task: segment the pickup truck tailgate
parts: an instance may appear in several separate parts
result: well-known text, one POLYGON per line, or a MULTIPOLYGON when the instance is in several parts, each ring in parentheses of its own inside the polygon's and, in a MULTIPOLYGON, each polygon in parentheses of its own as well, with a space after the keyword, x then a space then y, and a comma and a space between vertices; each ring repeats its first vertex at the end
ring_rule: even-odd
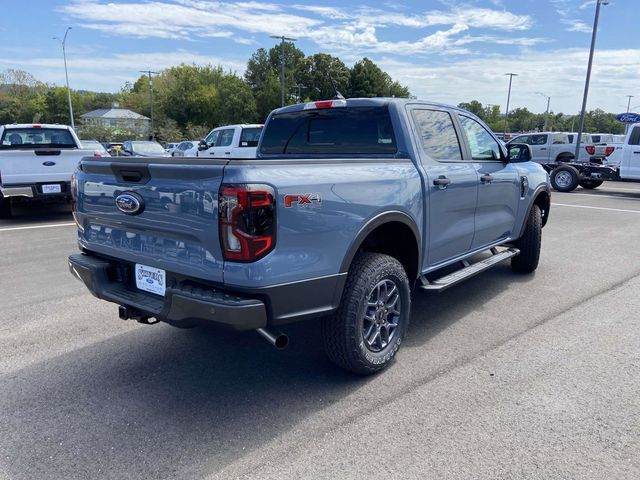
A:
POLYGON ((188 160, 141 158, 131 158, 126 161, 112 162, 107 159, 83 160, 77 173, 78 187, 76 219, 79 225, 79 244, 88 250, 134 263, 162 269, 173 274, 191 276, 217 282, 223 281, 223 261, 218 233, 218 194, 226 161, 207 160, 196 163, 188 160), (126 213, 126 194, 132 195, 140 205, 139 211, 126 213), (118 207, 115 200, 119 197, 125 200, 125 209, 118 207))
POLYGON ((70 149, 35 149, 33 150, 14 150, 0 152, 0 173, 3 185, 28 184, 43 182, 69 182, 72 175, 82 157, 93 156, 94 152, 90 150, 70 149))

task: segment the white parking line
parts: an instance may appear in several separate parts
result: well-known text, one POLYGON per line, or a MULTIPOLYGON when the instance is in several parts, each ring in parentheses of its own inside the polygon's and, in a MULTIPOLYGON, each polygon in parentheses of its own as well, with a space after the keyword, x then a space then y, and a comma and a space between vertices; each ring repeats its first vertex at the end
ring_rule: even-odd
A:
MULTIPOLYGON (((636 198, 624 196, 620 196, 601 194, 595 194, 581 193, 571 192, 566 195, 573 196, 578 195, 582 196, 586 196, 594 198, 610 198, 624 200, 629 200, 636 201, 640 200, 640 197, 636 198)), ((558 193, 560 192, 554 192, 554 195, 558 193)), ((640 191, 636 192, 640 195, 640 191)))
POLYGON ((30 229, 49 228, 75 225, 75 222, 69 222, 67 223, 53 224, 35 225, 16 227, 0 228, 0 232, 5 231, 9 231, 26 230, 30 229))
POLYGON ((640 210, 635 210, 621 209, 601 207, 590 206, 578 205, 567 204, 557 203, 550 203, 554 206, 559 206, 579 208, 592 209, 610 211, 622 212, 635 213, 639 213, 640 215, 640 210))
POLYGON ((627 192, 640 193, 640 190, 638 189, 625 188, 617 187, 613 187, 607 186, 605 191, 609 191, 607 190, 614 191, 627 192))

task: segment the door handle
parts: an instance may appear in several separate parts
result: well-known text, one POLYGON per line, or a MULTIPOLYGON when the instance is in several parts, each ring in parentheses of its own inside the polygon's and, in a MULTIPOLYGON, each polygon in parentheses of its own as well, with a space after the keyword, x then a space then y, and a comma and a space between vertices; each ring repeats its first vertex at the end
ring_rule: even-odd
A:
POLYGON ((547 150, 546 146, 545 148, 540 148, 541 151, 543 151, 547 150))
POLYGON ((230 155, 231 154, 230 150, 229 152, 225 152, 225 155, 230 155))
POLYGON ((213 152, 209 152, 209 155, 215 155, 215 153, 213 152))
POLYGON ((635 151, 632 153, 636 154, 640 154, 640 151, 635 151))
POLYGON ((491 182, 493 179, 492 175, 486 174, 482 176, 481 177, 481 182, 484 183, 491 183, 491 182))
POLYGON ((451 180, 446 177, 442 175, 432 181, 434 186, 439 186, 440 188, 444 188, 451 183, 451 180))

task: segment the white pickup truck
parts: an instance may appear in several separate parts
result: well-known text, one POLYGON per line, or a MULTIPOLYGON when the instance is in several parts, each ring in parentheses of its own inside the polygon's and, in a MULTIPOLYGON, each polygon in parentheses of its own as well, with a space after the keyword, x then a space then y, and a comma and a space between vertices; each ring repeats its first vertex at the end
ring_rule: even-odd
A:
POLYGON ((73 129, 67 126, 55 124, 8 124, 0 127, 0 218, 9 218, 12 214, 12 203, 37 200, 69 199, 71 176, 82 157, 95 155, 93 149, 82 149, 81 144, 73 129))
POLYGON ((215 128, 208 134, 206 138, 200 141, 196 156, 200 157, 233 159, 234 158, 256 158, 256 148, 263 128, 263 124, 241 124, 239 125, 231 125, 215 128))
POLYGON ((606 180, 618 181, 622 180, 631 181, 640 181, 640 122, 630 127, 623 143, 617 149, 612 145, 604 145, 607 155, 602 163, 588 162, 574 162, 566 163, 560 166, 556 164, 547 164, 542 166, 550 173, 550 181, 555 190, 563 192, 569 192, 580 186, 587 189, 597 188, 606 180))
MULTIPOLYGON (((530 133, 518 135, 510 140, 506 145, 515 144, 529 144, 533 153, 532 161, 543 164, 552 163, 561 163, 573 161, 575 156, 575 145, 570 134, 558 132, 546 132, 542 133, 530 133)), ((586 157, 586 153, 580 153, 580 160, 586 157)))

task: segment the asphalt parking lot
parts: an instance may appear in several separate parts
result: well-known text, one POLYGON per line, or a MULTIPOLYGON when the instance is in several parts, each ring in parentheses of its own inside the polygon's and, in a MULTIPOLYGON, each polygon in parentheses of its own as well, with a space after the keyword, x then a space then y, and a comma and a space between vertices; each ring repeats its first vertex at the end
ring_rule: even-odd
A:
POLYGON ((146 326, 118 320, 116 306, 95 299, 67 271, 66 256, 76 250, 74 227, 67 209, 47 207, 22 212, 14 219, 0 221, 2 313, 0 317, 0 479, 139 478, 461 478, 640 478, 640 250, 640 184, 606 183, 598 189, 553 194, 550 224, 544 229, 541 265, 534 276, 518 276, 505 264, 440 294, 416 293, 408 339, 391 369, 371 378, 356 378, 335 368, 324 358, 315 322, 288 327, 292 345, 279 353, 252 331, 241 335, 192 329, 184 331, 163 325, 146 326))

